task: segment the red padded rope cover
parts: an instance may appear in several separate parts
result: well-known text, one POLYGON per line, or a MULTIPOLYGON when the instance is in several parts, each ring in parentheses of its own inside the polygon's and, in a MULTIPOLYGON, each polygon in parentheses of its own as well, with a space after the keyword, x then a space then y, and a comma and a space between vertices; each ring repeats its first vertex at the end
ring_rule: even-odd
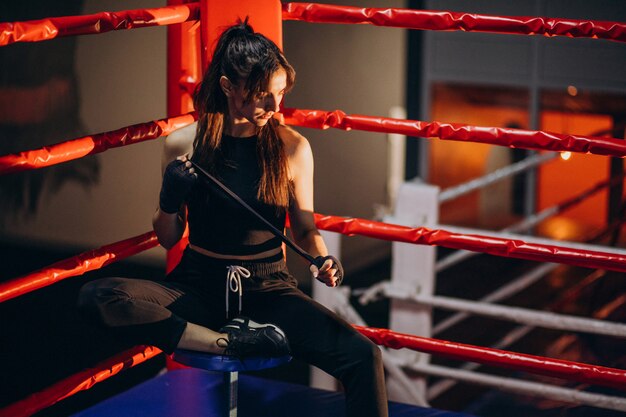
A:
POLYGON ((458 12, 419 10, 392 8, 366 8, 310 3, 283 3, 283 19, 321 23, 366 24, 413 29, 450 31, 454 30, 511 34, 576 37, 605 39, 615 41, 626 42, 626 24, 619 22, 519 16, 500 16, 458 12))
POLYGON ((464 361, 468 361, 565 379, 579 382, 606 386, 626 391, 626 370, 611 368, 537 356, 440 340, 393 332, 387 329, 367 328, 355 325, 356 329, 375 343, 394 349, 407 348, 413 350, 464 361))
POLYGON ((286 108, 282 111, 286 123, 297 126, 321 129, 326 129, 330 127, 346 130, 360 130, 387 133, 395 133, 409 136, 434 137, 444 140, 484 143, 519 148, 559 151, 566 151, 622 157, 626 156, 626 141, 621 139, 562 134, 509 128, 483 127, 455 123, 429 122, 358 115, 348 115, 339 110, 331 111, 286 108))
MULTIPOLYGON (((361 235, 386 240, 418 244, 426 244, 468 250, 502 256, 539 261, 563 263, 583 267, 605 269, 622 272, 626 272, 626 256, 597 251, 589 251, 558 246, 536 244, 496 237, 454 233, 439 229, 413 228, 362 219, 320 215, 315 214, 317 228, 349 235, 361 235)), ((62 261, 30 274, 0 284, 0 302, 11 299, 70 277, 79 275, 159 245, 153 231, 145 234, 109 245, 62 261)))
MULTIPOLYGON (((469 13, 386 8, 365 8, 307 3, 286 3, 282 5, 283 20, 296 20, 323 23, 368 24, 382 26, 429 30, 455 30, 512 34, 578 37, 604 39, 626 42, 626 24, 617 22, 538 17, 485 15, 469 13)), ((159 8, 100 13, 81 16, 70 16, 9 23, 0 23, 0 46, 18 42, 32 42, 52 39, 57 37, 88 34, 96 34, 116 30, 174 24, 199 19, 199 5, 195 2, 182 5, 159 8)))
MULTIPOLYGON (((418 244, 436 245, 451 248, 468 250, 495 255, 538 261, 555 262, 589 268, 605 269, 622 272, 626 272, 626 256, 612 253, 568 248, 563 246, 557 246, 529 243, 519 240, 513 240, 497 237, 455 233, 440 229, 431 229, 424 227, 414 228, 362 219, 315 214, 316 226, 321 229, 349 235, 360 235, 385 240, 418 244)), ((153 231, 139 236, 122 241, 67 259, 35 272, 0 284, 0 303, 67 278, 100 268, 108 264, 156 246, 158 242, 153 231)))
POLYGON ((0 175, 32 169, 37 169, 80 158, 87 155, 99 153, 111 148, 124 146, 149 140, 168 135, 173 131, 188 125, 194 121, 196 117, 192 112, 181 116, 138 124, 107 132, 87 136, 48 146, 38 149, 0 156, 0 175))
POLYGON ((199 19, 199 6, 197 2, 187 4, 159 8, 130 10, 114 12, 104 12, 87 15, 57 17, 19 22, 0 23, 0 46, 6 45, 17 42, 34 42, 53 39, 58 37, 104 33, 109 31, 175 24, 199 19))
POLYGON ((87 272, 99 269, 111 263, 121 260, 138 253, 157 246, 158 242, 155 232, 150 232, 101 247, 61 261, 24 276, 0 283, 0 303, 71 277, 81 275, 87 272))
POLYGON ((621 272, 626 272, 626 255, 615 254, 604 252, 568 248, 563 246, 557 246, 529 243, 519 240, 513 240, 497 237, 478 235, 470 235, 455 233, 440 229, 431 229, 424 227, 414 228, 362 219, 341 217, 315 214, 316 225, 319 229, 331 231, 347 235, 358 235, 399 242, 433 245, 457 249, 461 249, 501 256, 537 261, 561 263, 589 268, 606 269, 621 272))
MULTIPOLYGON (((395 133, 412 136, 435 137, 439 139, 492 144, 517 148, 588 153, 618 157, 626 157, 626 141, 620 139, 572 135, 509 128, 481 127, 454 123, 428 122, 357 115, 347 115, 340 110, 332 111, 296 109, 287 108, 283 110, 286 123, 297 126, 321 129, 326 129, 331 127, 346 130, 360 130, 387 133, 395 133)), ((84 137, 34 150, 0 156, 0 174, 4 174, 48 166, 100 152, 113 147, 123 146, 166 135, 193 122, 196 117, 195 112, 182 116, 134 125, 117 130, 84 137)))
POLYGON ((127 369, 131 368, 161 353, 159 348, 148 346, 138 346, 119 354, 91 368, 86 369, 54 384, 40 392, 33 394, 0 410, 0 417, 28 417, 80 391, 89 389, 96 384, 127 369))
MULTIPOLYGON (((435 137, 439 139, 492 144, 517 148, 588 153, 618 157, 626 157, 626 141, 620 139, 572 135, 509 128, 481 127, 454 123, 428 122, 357 115, 347 115, 340 110, 333 111, 294 109, 289 108, 282 110, 286 123, 297 126, 321 129, 326 129, 331 127, 346 130, 360 130, 387 133, 397 133, 409 136, 435 137)), ((197 116, 193 113, 182 116, 134 125, 117 130, 84 137, 34 150, 0 156, 0 174, 4 174, 48 166, 100 152, 113 147, 123 146, 166 135, 193 122, 197 116)))

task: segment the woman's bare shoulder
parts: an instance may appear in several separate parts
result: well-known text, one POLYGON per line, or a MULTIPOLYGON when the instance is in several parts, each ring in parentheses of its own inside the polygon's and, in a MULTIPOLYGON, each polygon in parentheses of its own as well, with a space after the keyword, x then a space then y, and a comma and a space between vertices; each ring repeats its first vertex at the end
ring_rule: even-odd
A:
POLYGON ((193 144, 196 132, 197 122, 191 124, 176 130, 169 134, 165 139, 161 161, 162 172, 168 164, 179 156, 187 154, 191 156, 193 149, 193 144))
POLYGON ((278 132, 285 146, 285 152, 288 160, 289 174, 291 181, 300 178, 311 178, 313 171, 313 154, 308 140, 302 135, 290 127, 284 125, 280 125, 278 132))
POLYGON ((311 153, 311 150, 309 142, 305 137, 291 127, 284 125, 280 125, 278 131, 279 135, 285 146, 286 153, 289 158, 306 156, 311 153))
POLYGON ((197 121, 191 124, 176 130, 171 133, 165 138, 164 153, 164 159, 170 161, 181 155, 187 154, 191 154, 196 133, 197 121))

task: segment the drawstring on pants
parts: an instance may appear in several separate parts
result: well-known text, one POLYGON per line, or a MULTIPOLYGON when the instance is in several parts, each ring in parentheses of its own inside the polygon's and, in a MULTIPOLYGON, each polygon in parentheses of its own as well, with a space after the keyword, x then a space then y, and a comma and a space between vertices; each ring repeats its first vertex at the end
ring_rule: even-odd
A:
POLYGON ((229 311, 229 292, 238 293, 238 313, 241 314, 242 310, 242 298, 243 286, 240 278, 250 278, 251 274, 249 270, 244 267, 237 265, 227 265, 226 289, 225 294, 226 316, 228 319, 229 311))

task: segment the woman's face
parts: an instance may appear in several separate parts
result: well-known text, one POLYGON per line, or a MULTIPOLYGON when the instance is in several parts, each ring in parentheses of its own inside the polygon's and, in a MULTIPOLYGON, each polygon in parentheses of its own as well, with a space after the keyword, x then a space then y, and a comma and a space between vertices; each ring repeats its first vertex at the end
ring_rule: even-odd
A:
POLYGON ((228 99, 230 118, 236 124, 248 122, 258 127, 264 126, 274 114, 279 111, 279 107, 284 95, 287 84, 287 76, 285 70, 281 68, 272 74, 268 84, 267 91, 258 93, 247 101, 245 99, 245 93, 242 86, 233 86, 231 95, 227 95, 228 99))

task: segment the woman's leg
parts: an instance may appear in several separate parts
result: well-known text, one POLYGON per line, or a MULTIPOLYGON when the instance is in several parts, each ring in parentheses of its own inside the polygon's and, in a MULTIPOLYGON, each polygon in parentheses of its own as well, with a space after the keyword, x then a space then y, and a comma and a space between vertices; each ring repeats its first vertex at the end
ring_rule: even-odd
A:
POLYGON ((228 335, 224 333, 219 333, 208 328, 189 322, 187 322, 187 325, 178 343, 177 348, 218 354, 222 354, 227 346, 227 342, 221 342, 228 340, 228 335))
POLYGON ((276 324, 284 330, 290 344, 293 356, 316 366, 339 379, 344 386, 346 397, 347 417, 384 417, 388 415, 385 383, 381 352, 378 347, 355 330, 345 321, 295 288, 275 291, 258 293, 249 292, 247 297, 244 289, 244 311, 253 319, 276 324))
POLYGON ((169 354, 177 347, 214 353, 221 353, 224 349, 217 346, 217 340, 225 335, 210 330, 215 314, 207 309, 207 301, 194 291, 182 284, 170 282, 157 282, 145 280, 120 278, 105 278, 88 283, 81 288, 78 300, 78 308, 104 326, 112 329, 123 337, 136 344, 153 344, 169 354))

